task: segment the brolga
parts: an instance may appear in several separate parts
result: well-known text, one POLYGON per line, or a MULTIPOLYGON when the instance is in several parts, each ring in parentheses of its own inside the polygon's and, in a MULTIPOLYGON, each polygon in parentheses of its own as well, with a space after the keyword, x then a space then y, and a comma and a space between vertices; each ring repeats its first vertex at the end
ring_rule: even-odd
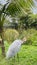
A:
POLYGON ((17 53, 18 55, 19 50, 20 52, 21 45, 25 42, 26 42, 27 39, 25 38, 21 39, 23 40, 18 39, 16 40, 10 45, 6 54, 6 59, 8 59, 15 56, 17 53))

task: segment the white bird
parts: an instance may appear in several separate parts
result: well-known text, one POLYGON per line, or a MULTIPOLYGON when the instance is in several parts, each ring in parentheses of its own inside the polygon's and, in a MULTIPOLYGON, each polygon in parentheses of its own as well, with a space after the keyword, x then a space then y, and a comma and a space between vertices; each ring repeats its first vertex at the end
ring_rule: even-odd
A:
POLYGON ((16 40, 10 45, 8 50, 6 54, 6 59, 9 59, 10 57, 14 57, 19 51, 21 47, 22 44, 24 44, 22 43, 26 41, 26 38, 21 39, 23 40, 18 39, 16 40))

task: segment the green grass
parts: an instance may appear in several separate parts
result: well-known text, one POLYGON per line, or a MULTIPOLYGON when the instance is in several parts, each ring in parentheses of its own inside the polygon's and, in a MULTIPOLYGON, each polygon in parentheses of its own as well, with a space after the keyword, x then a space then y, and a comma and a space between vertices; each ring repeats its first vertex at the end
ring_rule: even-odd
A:
POLYGON ((37 46, 26 45, 22 45, 22 46, 19 53, 18 52, 19 56, 19 63, 17 57, 17 56, 16 54, 15 60, 14 62, 14 57, 12 60, 12 57, 9 61, 4 59, 1 59, 3 57, 0 57, 1 61, 0 64, 1 65, 37 65, 37 46))

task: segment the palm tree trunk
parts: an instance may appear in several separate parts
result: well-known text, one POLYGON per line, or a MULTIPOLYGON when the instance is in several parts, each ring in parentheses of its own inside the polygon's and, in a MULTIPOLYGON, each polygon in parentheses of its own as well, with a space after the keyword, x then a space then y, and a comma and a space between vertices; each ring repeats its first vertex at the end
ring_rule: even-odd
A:
POLYGON ((1 43, 2 55, 5 56, 5 49, 4 44, 3 33, 3 29, 4 28, 0 27, 0 34, 2 41, 1 39, 1 43))

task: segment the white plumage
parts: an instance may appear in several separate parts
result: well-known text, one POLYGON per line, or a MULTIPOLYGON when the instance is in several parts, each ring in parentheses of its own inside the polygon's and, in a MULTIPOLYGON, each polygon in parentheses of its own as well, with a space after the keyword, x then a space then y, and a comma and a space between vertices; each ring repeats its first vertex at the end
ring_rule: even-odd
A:
POLYGON ((9 47, 9 48, 6 54, 6 59, 7 59, 14 56, 19 52, 21 45, 23 42, 22 40, 15 40, 9 47))

